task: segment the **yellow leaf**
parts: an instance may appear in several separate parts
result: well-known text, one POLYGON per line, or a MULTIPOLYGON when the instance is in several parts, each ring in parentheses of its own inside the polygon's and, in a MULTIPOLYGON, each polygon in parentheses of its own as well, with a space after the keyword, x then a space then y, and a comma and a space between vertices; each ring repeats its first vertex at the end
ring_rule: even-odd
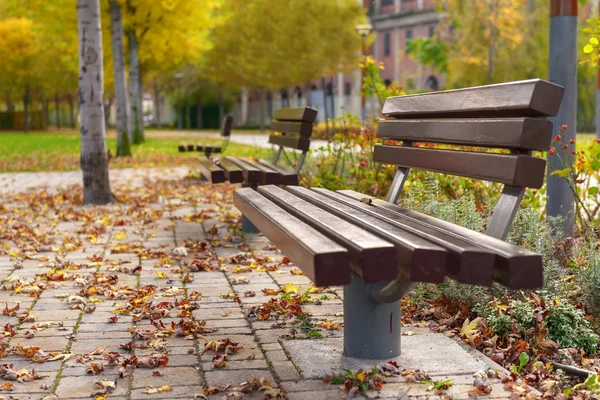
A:
POLYGON ((126 238, 127 236, 125 232, 123 231, 121 231, 115 234, 115 239, 118 240, 122 240, 126 238))
POLYGON ((289 294, 293 293, 294 294, 299 294, 300 292, 300 288, 294 284, 288 283, 282 287, 282 291, 285 293, 289 294))
POLYGON ((357 374, 357 377, 360 382, 363 382, 365 380, 366 376, 366 374, 362 372, 361 372, 357 374))
POLYGON ((481 319, 482 318, 478 317, 474 319, 474 320, 470 322, 468 318, 464 321, 463 325, 460 332, 461 336, 465 337, 470 340, 472 334, 475 333, 481 319))
POLYGON ((157 271, 156 273, 158 277, 158 278, 162 279, 166 279, 169 277, 166 274, 160 271, 157 271))

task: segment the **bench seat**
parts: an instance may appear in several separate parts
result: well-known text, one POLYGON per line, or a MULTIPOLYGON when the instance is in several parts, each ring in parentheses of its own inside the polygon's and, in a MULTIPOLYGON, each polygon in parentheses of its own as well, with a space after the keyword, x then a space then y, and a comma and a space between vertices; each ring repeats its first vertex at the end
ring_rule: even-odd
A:
MULTIPOLYGON (((462 283, 489 286, 495 281, 513 289, 529 289, 541 286, 543 275, 542 259, 540 255, 517 246, 466 228, 353 191, 343 190, 335 192, 318 188, 308 189, 296 186, 282 188, 272 185, 258 187, 257 192, 249 188, 237 189, 234 195, 234 203, 285 255, 291 255, 290 246, 302 248, 324 236, 344 247, 348 254, 345 267, 369 283, 404 278, 414 282, 441 283, 447 276, 462 283), (266 234, 274 229, 287 229, 294 226, 299 221, 314 229, 304 229, 303 236, 290 243, 287 238, 266 234), (251 217, 259 212, 264 216, 258 225, 251 217), (279 219, 268 219, 271 210, 277 210, 279 219), (376 249, 369 249, 366 244, 378 243, 376 249), (265 211, 265 204, 269 204, 269 211, 265 211)), ((307 264, 297 262, 298 267, 310 266, 308 275, 315 275, 314 269, 322 268, 315 253, 307 264)), ((312 281, 317 285, 322 285, 323 281, 312 281)))

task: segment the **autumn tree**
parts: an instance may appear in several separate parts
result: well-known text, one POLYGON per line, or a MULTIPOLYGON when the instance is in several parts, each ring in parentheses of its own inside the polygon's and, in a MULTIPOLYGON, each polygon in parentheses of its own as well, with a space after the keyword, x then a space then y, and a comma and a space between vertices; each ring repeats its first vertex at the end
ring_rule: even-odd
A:
POLYGON ((78 95, 81 120, 81 166, 83 178, 84 204, 105 204, 114 200, 110 188, 108 172, 108 164, 105 137, 104 107, 103 103, 104 83, 101 21, 99 0, 77 0, 77 8, 79 55, 79 91, 78 95))
POLYGON ((413 41, 411 54, 421 62, 438 67, 447 73, 449 87, 464 87, 537 77, 546 77, 548 69, 547 61, 548 43, 548 0, 444 0, 438 2, 438 6, 446 15, 438 28, 434 38, 413 41))
POLYGON ((358 63, 360 42, 354 28, 357 23, 364 21, 364 9, 354 0, 327 1, 315 0, 289 0, 284 2, 267 0, 228 0, 222 10, 224 21, 216 28, 212 38, 214 46, 207 55, 203 69, 211 79, 227 87, 238 88, 246 86, 262 89, 278 89, 302 84, 313 79, 350 69, 358 63))
POLYGON ((129 89, 130 111, 133 122, 134 143, 140 143, 144 137, 144 132, 142 101, 143 85, 146 77, 157 71, 162 72, 190 63, 196 62, 209 43, 205 38, 219 19, 214 13, 221 0, 124 0, 123 10, 129 58, 129 89))
POLYGON ((121 4, 115 0, 110 0, 111 32, 112 53, 113 57, 114 89, 116 101, 117 153, 117 157, 122 156, 131 156, 129 130, 128 105, 126 81, 125 78, 125 64, 123 44, 124 35, 123 30, 121 4))

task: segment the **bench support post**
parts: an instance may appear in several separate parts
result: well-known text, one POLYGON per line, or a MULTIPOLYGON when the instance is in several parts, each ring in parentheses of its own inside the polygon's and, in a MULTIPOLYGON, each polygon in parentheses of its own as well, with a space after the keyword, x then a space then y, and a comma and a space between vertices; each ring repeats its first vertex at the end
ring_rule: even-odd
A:
MULTIPOLYGON (((241 229, 242 233, 250 234, 259 233, 260 231, 250 220, 243 215, 242 214, 242 218, 241 229)), ((242 187, 249 187, 256 191, 257 187, 257 186, 253 184, 244 183, 243 182, 242 187)))
POLYGON ((352 358, 385 360, 400 356, 401 326, 400 321, 401 315, 400 300, 389 303, 377 303, 373 301, 370 295, 369 285, 356 276, 352 275, 350 284, 345 286, 343 303, 344 309, 344 355, 352 358))
POLYGON ((502 192, 485 233, 487 235, 501 240, 505 239, 512 224, 515 215, 519 207, 525 192, 525 188, 517 186, 513 186, 505 185, 502 192))

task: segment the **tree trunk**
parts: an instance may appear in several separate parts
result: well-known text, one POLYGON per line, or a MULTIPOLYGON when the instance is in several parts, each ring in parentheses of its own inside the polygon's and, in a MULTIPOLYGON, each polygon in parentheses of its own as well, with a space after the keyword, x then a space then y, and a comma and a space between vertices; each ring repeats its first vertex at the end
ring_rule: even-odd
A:
POLYGON ((261 133, 264 132, 265 128, 265 96, 265 90, 261 88, 260 93, 260 129, 261 133))
POLYGON ((186 120, 185 127, 186 129, 190 129, 191 127, 191 108, 189 96, 189 92, 190 91, 186 90, 185 100, 186 106, 186 120))
POLYGON ((131 30, 127 32, 129 56, 129 89, 130 111, 130 116, 132 120, 132 125, 130 133, 130 139, 135 144, 139 144, 143 142, 143 113, 141 99, 140 74, 139 53, 137 37, 134 31, 131 30))
POLYGON ((222 131, 223 127, 223 120, 225 116, 224 97, 223 90, 219 88, 219 127, 222 131))
POLYGON ((55 93, 55 110, 56 126, 59 130, 61 126, 60 119, 60 112, 59 97, 58 93, 55 93))
POLYGON ((75 117, 74 103, 73 98, 71 94, 70 93, 67 97, 69 105, 70 124, 71 128, 76 128, 75 117))
POLYGON ((41 123, 42 127, 41 127, 44 132, 47 128, 47 115, 48 107, 45 95, 42 90, 41 97, 41 123))
POLYGON ((160 92, 158 84, 158 82, 155 78, 154 85, 154 93, 155 115, 155 124, 158 129, 161 125, 161 118, 160 109, 161 105, 160 92))
POLYGON ((29 117, 30 95, 30 93, 29 84, 26 84, 26 90, 25 94, 23 98, 24 108, 24 131, 25 133, 29 133, 29 123, 30 125, 29 117))
POLYGON ((117 148, 116 157, 127 156, 131 156, 131 152, 128 129, 128 115, 127 92, 125 76, 125 65, 123 43, 123 29, 121 4, 114 0, 110 0, 111 26, 111 40, 113 57, 116 110, 117 148))
POLYGON ((197 123, 198 129, 202 129, 203 120, 202 109, 202 103, 200 99, 198 102, 197 119, 197 123))
POLYGON ((78 94, 81 125, 81 152, 80 159, 83 176, 83 182, 84 204, 104 204, 114 201, 109 182, 107 153, 105 139, 105 126, 103 100, 103 87, 104 83, 103 68, 102 36, 99 0, 77 0, 77 8, 79 55, 79 89, 78 94))
POLYGON ((113 98, 108 98, 104 103, 105 126, 108 127, 110 126, 110 122, 111 112, 113 102, 113 98))
POLYGON ((248 115, 249 92, 249 91, 247 87, 242 87, 241 102, 241 122, 240 120, 241 125, 247 125, 248 115))
POLYGON ((6 100, 6 108, 8 113, 14 112, 14 105, 12 102, 9 91, 8 90, 5 94, 6 100))

